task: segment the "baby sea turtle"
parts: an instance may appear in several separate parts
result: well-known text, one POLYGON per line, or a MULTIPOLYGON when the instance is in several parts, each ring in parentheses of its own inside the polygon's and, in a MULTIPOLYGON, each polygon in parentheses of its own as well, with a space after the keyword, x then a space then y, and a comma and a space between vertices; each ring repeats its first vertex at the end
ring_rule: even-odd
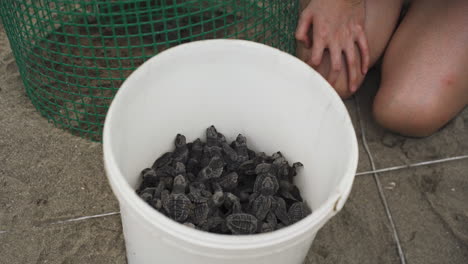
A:
POLYGON ((218 207, 222 205, 224 202, 224 194, 223 190, 219 184, 218 183, 214 183, 212 184, 213 194, 211 200, 214 206, 218 207))
POLYGON ((150 202, 153 198, 152 194, 145 192, 141 194, 140 193, 140 197, 146 202, 150 202))
POLYGON ((143 189, 150 187, 154 187, 158 184, 159 180, 159 178, 155 170, 148 168, 146 169, 145 169, 141 172, 141 176, 143 180, 139 188, 138 192, 142 190, 143 189))
POLYGON ((293 182, 293 178, 297 175, 298 168, 299 169, 303 167, 303 164, 300 162, 295 162, 290 168, 289 166, 289 171, 288 180, 291 182, 293 182))
POLYGON ((161 180, 158 184, 158 186, 154 188, 150 188, 152 189, 152 196, 153 194, 152 200, 148 202, 148 203, 156 209, 159 210, 162 208, 161 194, 165 189, 165 183, 162 181, 161 180))
POLYGON ((255 182, 253 190, 254 192, 269 196, 276 194, 279 188, 279 185, 277 180, 276 177, 271 174, 267 173, 263 173, 263 174, 258 175, 255 182))
POLYGON ((277 220, 276 216, 272 213, 271 212, 267 214, 266 218, 266 222, 263 222, 260 228, 260 233, 272 232, 272 231, 276 230, 277 226, 277 220))
POLYGON ((224 220, 222 217, 216 216, 217 217, 213 217, 209 218, 202 224, 201 229, 205 231, 220 230, 222 229, 221 225, 222 226, 226 224, 225 218, 224 220))
POLYGON ((263 173, 257 176, 253 189, 254 193, 250 198, 251 202, 251 210, 255 215, 259 221, 263 221, 268 213, 272 208, 272 204, 273 206, 275 201, 273 196, 277 191, 279 187, 276 177, 272 175, 268 173, 263 173))
POLYGON ((217 136, 219 144, 222 144, 227 142, 225 136, 221 133, 219 131, 217 136))
POLYGON ((234 206, 235 205, 240 205, 240 200, 237 196, 233 194, 228 192, 229 193, 225 193, 224 203, 224 207, 230 210, 231 214, 234 206))
POLYGON ((180 162, 176 162, 174 167, 174 171, 175 175, 181 175, 185 176, 186 174, 186 165, 185 167, 184 163, 180 162))
POLYGON ((173 154, 172 152, 166 152, 153 163, 152 167, 153 169, 157 169, 170 164, 172 162, 172 158, 173 154))
POLYGON ((256 165, 253 160, 249 160, 242 162, 239 167, 239 171, 244 174, 247 175, 255 175, 255 171, 256 165))
POLYGON ((210 159, 214 157, 218 157, 222 158, 222 148, 218 146, 211 146, 205 145, 204 148, 203 154, 204 154, 203 158, 210 158, 210 159))
POLYGON ((249 160, 249 155, 247 145, 247 139, 243 135, 239 134, 234 142, 232 143, 233 145, 234 150, 237 152, 238 156, 238 160, 239 162, 243 162, 249 160))
POLYGON ((227 228, 234 234, 239 235, 248 234, 252 234, 256 232, 258 225, 258 221, 256 217, 250 214, 244 213, 243 214, 241 205, 239 201, 234 199, 232 205, 232 209, 231 207, 232 214, 227 217, 226 220, 227 228))
POLYGON ((243 203, 248 202, 251 195, 252 191, 251 189, 242 189, 244 190, 240 190, 238 196, 241 202, 243 203))
POLYGON ((272 203, 274 199, 272 196, 255 193, 251 196, 253 196, 253 200, 251 204, 251 213, 254 214, 259 221, 263 221, 268 213, 269 213, 272 207, 272 203))
MULTIPOLYGON (((182 194, 172 194, 168 197, 168 201, 166 203, 167 206, 165 208, 167 213, 169 217, 178 222, 183 222, 188 218, 192 205, 189 199, 188 199, 186 195, 182 194)), ((164 202, 163 205, 164 207, 164 202)))
POLYGON ((210 208, 209 203, 212 195, 209 191, 207 195, 205 188, 205 184, 196 182, 189 185, 190 192, 187 196, 193 204, 193 212, 190 217, 192 221, 190 221, 196 224, 196 225, 200 225, 206 221, 210 212, 210 208))
POLYGON ((233 233, 231 234, 240 235, 253 234, 256 232, 258 223, 257 219, 252 215, 244 213, 235 213, 230 215, 226 218, 226 222, 228 229, 233 233))
POLYGON ((189 158, 188 162, 187 160, 186 171, 187 171, 196 175, 197 174, 198 174, 200 166, 200 162, 196 159, 194 158, 189 158))
POLYGON ((263 162, 256 165, 255 170, 255 174, 260 175, 260 174, 264 174, 268 173, 272 171, 272 165, 267 163, 263 163, 263 162))
POLYGON ((209 126, 211 127, 207 128, 206 132, 207 146, 211 147, 214 146, 219 146, 218 133, 215 127, 213 126, 209 126))
POLYGON ((274 208, 274 212, 277 218, 286 226, 290 224, 289 214, 288 213, 286 203, 281 197, 275 197, 274 208))
POLYGON ((192 173, 190 172, 186 174, 186 177, 189 182, 193 182, 196 181, 196 176, 192 173))
POLYGON ((166 186, 164 181, 160 181, 158 184, 158 185, 155 189, 154 187, 153 197, 156 198, 160 199, 161 198, 161 194, 162 192, 166 187, 166 186))
POLYGON ((192 208, 192 204, 189 198, 185 195, 185 191, 187 184, 184 177, 181 175, 179 175, 174 178, 172 193, 169 196, 168 192, 164 191, 161 193, 162 199, 162 204, 167 213, 169 217, 178 222, 185 222, 189 215, 192 208))
POLYGON ((190 154, 190 158, 194 159, 195 160, 200 161, 201 158, 203 154, 204 145, 202 141, 198 138, 192 143, 192 146, 190 154))
POLYGON ((198 200, 198 202, 194 202, 193 205, 193 212, 191 216, 191 221, 197 225, 199 225, 207 221, 210 210, 210 208, 208 204, 208 199, 207 201, 199 202, 202 200, 198 200))
POLYGON ((222 149, 226 162, 229 164, 237 163, 238 159, 238 155, 236 151, 226 142, 223 142, 221 146, 222 146, 222 149))
POLYGON ((293 191, 294 187, 290 182, 285 180, 281 180, 279 185, 280 185, 279 191, 280 195, 286 199, 295 201, 299 201, 298 200, 291 192, 293 191))
POLYGON ((179 134, 176 136, 175 143, 175 149, 172 156, 173 161, 185 163, 187 162, 189 154, 189 151, 186 143, 186 139, 184 135, 179 134))
POLYGON ((290 170, 291 170, 289 165, 287 164, 283 164, 278 167, 277 174, 278 178, 282 180, 286 180, 290 179, 288 177, 290 174, 290 170))
POLYGON ((160 178, 163 177, 172 177, 176 176, 176 172, 174 167, 167 165, 164 166, 159 168, 155 170, 156 176, 160 178))
POLYGON ((224 191, 225 190, 233 190, 237 187, 238 183, 238 179, 239 177, 237 173, 236 172, 232 172, 223 176, 217 181, 224 191))
POLYGON ((175 221, 190 227, 211 232, 223 234, 249 234, 270 232, 299 221, 310 213, 310 209, 303 201, 298 188, 291 182, 302 164, 298 163, 289 164, 281 152, 277 152, 270 156, 262 152, 257 153, 247 147, 247 138, 240 134, 230 145, 226 141, 226 137, 211 126, 206 131, 207 144, 198 138, 191 143, 187 142, 185 136, 178 134, 175 139, 175 149, 162 155, 154 162, 150 168, 145 169, 140 173, 143 180, 136 192, 146 202, 154 208, 175 221))
POLYGON ((159 211, 162 207, 162 203, 161 199, 153 199, 151 203, 151 206, 154 206, 152 207, 159 211))
POLYGON ((306 203, 302 202, 297 202, 293 204, 290 206, 288 213, 291 223, 295 223, 301 220, 310 214, 311 214, 311 210, 309 208, 306 203))
POLYGON ((222 174, 224 165, 224 163, 220 157, 213 157, 210 161, 208 165, 201 170, 198 175, 200 181, 203 181, 215 178, 219 178, 222 174))

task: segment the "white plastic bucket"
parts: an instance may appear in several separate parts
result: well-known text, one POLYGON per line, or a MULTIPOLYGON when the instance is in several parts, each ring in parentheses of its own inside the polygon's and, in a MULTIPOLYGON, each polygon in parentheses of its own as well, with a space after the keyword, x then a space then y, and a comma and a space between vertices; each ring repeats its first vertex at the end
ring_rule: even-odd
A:
POLYGON ((299 264, 303 262, 317 231, 343 207, 351 189, 357 165, 358 151, 355 132, 344 104, 325 80, 307 65, 291 55, 261 44, 238 40, 208 40, 181 45, 166 51, 149 60, 136 70, 124 83, 117 94, 108 112, 104 130, 104 159, 107 175, 113 190, 119 201, 127 252, 128 264, 186 264, 299 264), (305 167, 296 178, 296 182, 304 198, 313 209, 313 213, 298 223, 274 232, 259 235, 239 236, 220 235, 199 231, 179 224, 167 218, 142 201, 135 193, 141 169, 150 166, 157 157, 172 148, 175 135, 182 132, 189 142, 203 136, 206 128, 213 125, 231 141, 240 133, 247 136, 249 146, 255 150, 270 153, 281 151, 290 162, 301 161, 305 167))

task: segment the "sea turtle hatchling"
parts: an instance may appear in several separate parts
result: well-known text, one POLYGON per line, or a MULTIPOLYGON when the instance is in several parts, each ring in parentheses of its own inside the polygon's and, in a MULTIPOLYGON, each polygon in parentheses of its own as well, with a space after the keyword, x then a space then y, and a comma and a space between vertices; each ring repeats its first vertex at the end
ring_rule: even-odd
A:
POLYGON ((206 145, 210 147, 215 146, 219 146, 219 142, 218 133, 215 127, 214 126, 210 126, 210 127, 206 129, 206 138, 207 142, 206 145))
POLYGON ((185 176, 186 174, 186 165, 185 167, 184 163, 180 162, 176 162, 174 166, 174 171, 175 175, 181 175, 185 176))
POLYGON ((233 163, 238 161, 238 155, 236 151, 226 142, 223 142, 221 145, 223 152, 225 159, 233 163))
POLYGON ((189 150, 186 143, 186 139, 184 135, 179 134, 176 136, 175 143, 175 149, 172 155, 172 157, 173 161, 178 162, 186 163, 188 159, 189 155, 189 150))
POLYGON ((274 200, 273 196, 255 193, 250 197, 252 197, 252 201, 250 206, 250 210, 252 214, 253 214, 257 217, 258 221, 263 221, 268 213, 270 212, 274 200))
POLYGON ((188 218, 191 219, 191 222, 197 225, 200 225, 206 221, 210 212, 210 208, 209 204, 212 194, 207 191, 206 187, 203 183, 197 182, 192 182, 189 187, 190 191, 187 196, 193 205, 193 209, 192 213, 188 218))
POLYGON ((211 126, 206 131, 206 143, 199 138, 192 142, 187 142, 185 136, 178 134, 174 141, 175 149, 161 155, 150 167, 141 172, 142 181, 136 192, 145 202, 166 216, 182 224, 194 228, 215 233, 239 235, 270 232, 292 224, 307 216, 311 211, 303 201, 298 187, 293 184, 293 178, 302 164, 297 162, 290 165, 281 152, 277 152, 269 156, 263 152, 255 152, 247 146, 247 138, 241 134, 230 144, 226 141, 226 137, 211 126))
POLYGON ((151 168, 146 168, 141 172, 142 182, 137 192, 139 192, 144 189, 150 187, 154 187, 158 184, 159 178, 159 177, 156 172, 156 171, 151 168))
POLYGON ((219 157, 213 157, 208 164, 208 165, 201 170, 198 175, 199 181, 203 182, 204 181, 215 178, 219 178, 222 175, 224 167, 224 163, 222 159, 219 157))
POLYGON ((234 190, 238 185, 238 179, 239 177, 237 173, 236 172, 232 172, 223 176, 217 181, 219 184, 223 189, 224 190, 229 190, 227 191, 234 190))
POLYGON ((156 170, 157 169, 170 164, 172 162, 172 158, 173 154, 172 152, 166 152, 153 163, 152 168, 156 170))
POLYGON ((237 152, 238 156, 238 160, 239 162, 243 162, 249 160, 249 152, 247 146, 247 139, 241 134, 239 134, 236 139, 232 144, 235 151, 237 152))
POLYGON ((262 233, 271 232, 277 229, 277 219, 275 215, 271 212, 266 216, 266 222, 263 222, 260 228, 259 232, 262 233))
POLYGON ((162 198, 162 204, 168 216, 174 220, 181 223, 185 222, 189 216, 193 207, 191 202, 189 198, 185 195, 186 183, 185 178, 181 175, 179 175, 174 178, 172 193, 169 195, 167 191, 163 191, 161 194, 162 198))
POLYGON ((219 184, 215 182, 212 184, 213 194, 211 198, 211 202, 214 206, 219 207, 224 203, 224 198, 225 198, 223 190, 219 184))
POLYGON ((208 200, 206 201, 198 200, 198 202, 194 202, 193 205, 193 210, 191 215, 190 218, 194 224, 199 225, 207 221, 209 215, 210 209, 208 202, 208 200))
POLYGON ((264 195, 269 196, 276 194, 279 188, 279 184, 277 178, 273 175, 269 173, 262 173, 256 177, 256 181, 255 181, 253 190, 255 193, 259 193, 264 195))
POLYGON ((272 208, 275 201, 273 196, 278 190, 279 186, 276 177, 268 173, 263 173, 258 175, 255 182, 253 191, 255 192, 250 197, 251 204, 250 208, 252 213, 256 216, 259 221, 263 221, 268 213, 272 208))
POLYGON ((286 226, 290 224, 289 214, 288 214, 286 202, 280 197, 275 197, 275 201, 273 206, 275 215, 278 219, 279 220, 286 226))
POLYGON ((301 220, 310 214, 311 214, 311 211, 307 204, 303 202, 297 202, 293 204, 292 204, 290 208, 289 207, 288 215, 291 221, 291 223, 295 223, 301 220))
POLYGON ((233 203, 233 213, 226 218, 227 228, 233 233, 231 234, 240 235, 253 234, 257 231, 258 221, 256 217, 250 214, 244 213, 241 210, 241 205, 238 203, 233 203))

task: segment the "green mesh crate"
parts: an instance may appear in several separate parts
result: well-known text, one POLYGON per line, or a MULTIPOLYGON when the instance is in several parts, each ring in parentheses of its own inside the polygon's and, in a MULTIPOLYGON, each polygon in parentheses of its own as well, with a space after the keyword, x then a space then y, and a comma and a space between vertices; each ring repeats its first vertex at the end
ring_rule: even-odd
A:
POLYGON ((252 40, 270 45, 293 54, 295 49, 294 32, 297 21, 299 0, 99 0, 0 0, 0 14, 14 53, 29 98, 42 115, 58 126, 66 129, 77 135, 100 142, 105 116, 112 99, 120 85, 133 70, 153 55, 179 44, 197 40, 216 38, 235 38, 252 40))

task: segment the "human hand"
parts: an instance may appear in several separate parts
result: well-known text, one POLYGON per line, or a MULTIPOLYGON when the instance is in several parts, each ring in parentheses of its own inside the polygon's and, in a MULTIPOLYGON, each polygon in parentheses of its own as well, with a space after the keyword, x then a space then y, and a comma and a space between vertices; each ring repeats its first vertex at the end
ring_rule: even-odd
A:
POLYGON ((366 34, 364 30, 365 20, 365 0, 312 0, 303 11, 300 17, 296 34, 296 39, 304 44, 308 49, 312 48, 310 59, 306 62, 312 66, 317 66, 321 63, 323 54, 325 49, 329 50, 331 61, 330 69, 327 79, 331 84, 335 83, 342 68, 341 62, 343 52, 347 62, 349 86, 350 92, 355 92, 358 87, 358 71, 360 70, 364 76, 369 68, 370 58, 366 34), (312 40, 309 33, 312 27, 312 40), (356 44, 360 49, 354 48, 356 44), (357 58, 361 55, 361 61, 357 58))

